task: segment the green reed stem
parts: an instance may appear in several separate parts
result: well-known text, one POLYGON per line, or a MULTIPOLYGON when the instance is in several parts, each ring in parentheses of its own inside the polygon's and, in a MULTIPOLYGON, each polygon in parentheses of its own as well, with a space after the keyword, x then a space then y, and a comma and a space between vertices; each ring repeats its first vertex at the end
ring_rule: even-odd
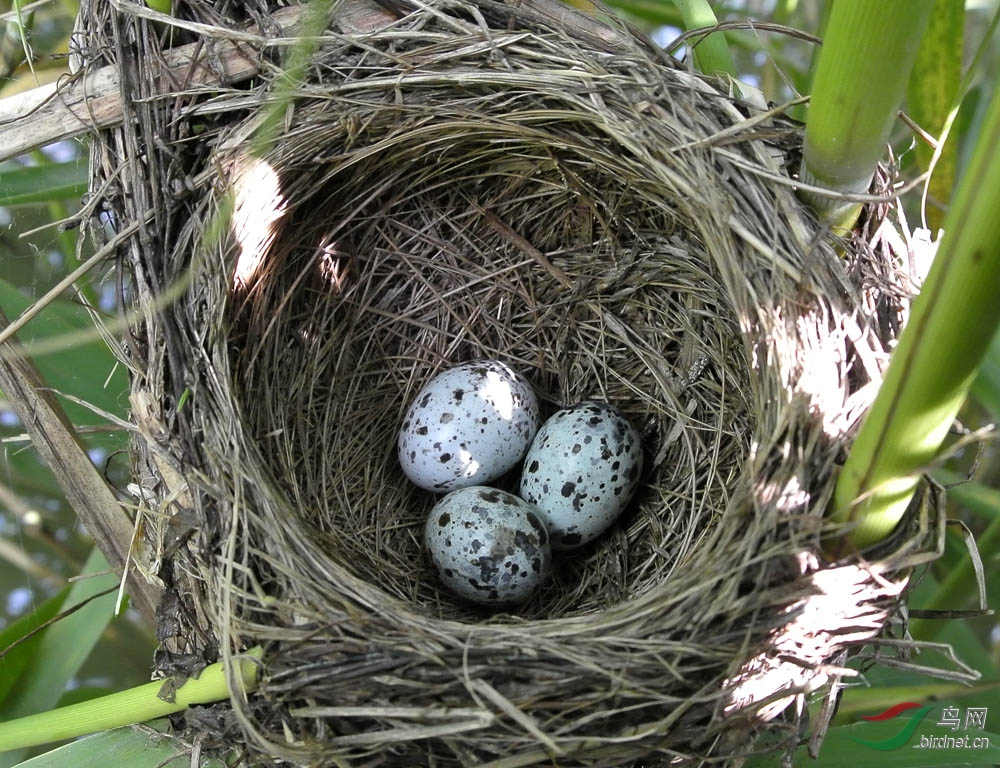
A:
MULTIPOLYGON (((692 42, 695 64, 702 73, 709 75, 727 75, 736 78, 736 71, 724 33, 720 32, 712 32, 702 38, 696 38, 692 42)), ((686 30, 712 27, 718 24, 718 20, 708 0, 672 0, 680 13, 686 30)))
POLYGON ((891 532, 902 517, 921 476, 935 459, 1000 324, 1000 140, 1000 96, 994 94, 973 154, 945 221, 945 232, 932 267, 894 351, 879 392, 844 465, 833 499, 833 520, 857 525, 848 535, 849 544, 860 548, 879 542, 891 532))
MULTIPOLYGON (((840 193, 855 194, 867 192, 903 98, 909 77, 934 0, 838 0, 833 6, 816 69, 807 122, 801 180, 807 184, 840 193)), ((848 230, 853 227, 861 207, 860 203, 846 202, 813 193, 803 193, 804 199, 838 230, 848 230)))
MULTIPOLYGON (((164 701, 157 696, 170 680, 160 680, 88 701, 17 719, 0 724, 0 752, 34 746, 76 737, 90 733, 142 722, 182 711, 192 704, 203 704, 228 699, 231 695, 225 671, 221 662, 206 667, 197 679, 192 678, 176 689, 173 702, 164 701)), ((261 658, 262 648, 254 648, 237 662, 239 692, 248 692, 256 689, 258 665, 249 657, 261 658)))

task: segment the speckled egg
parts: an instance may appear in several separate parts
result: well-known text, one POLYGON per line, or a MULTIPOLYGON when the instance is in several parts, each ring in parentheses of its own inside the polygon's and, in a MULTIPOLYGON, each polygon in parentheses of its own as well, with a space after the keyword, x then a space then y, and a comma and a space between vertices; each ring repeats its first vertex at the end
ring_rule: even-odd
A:
POLYGON ((490 359, 461 364, 437 375, 420 391, 406 413, 398 439, 398 457, 404 473, 414 483, 427 491, 445 492, 468 486, 485 484, 499 477, 519 463, 524 456, 540 424, 540 415, 535 393, 527 380, 504 363, 490 359))
POLYGON ((425 544, 443 583, 456 595, 474 602, 493 605, 515 604, 527 600, 548 573, 551 562, 551 550, 545 524, 536 509, 515 495, 490 487, 474 486, 453 491, 440 500, 431 511, 425 526, 425 544))
POLYGON ((546 521, 553 549, 564 550, 582 546, 600 535, 623 511, 638 486, 642 467, 642 453, 639 433, 620 412, 608 404, 587 401, 557 411, 538 431, 526 457, 520 487, 520 497, 538 507, 546 521))

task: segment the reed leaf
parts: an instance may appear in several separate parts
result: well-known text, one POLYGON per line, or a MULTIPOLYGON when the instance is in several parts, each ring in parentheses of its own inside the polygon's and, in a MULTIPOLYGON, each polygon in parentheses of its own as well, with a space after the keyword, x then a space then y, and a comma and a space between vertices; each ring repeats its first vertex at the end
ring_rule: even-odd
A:
POLYGON ((965 10, 963 0, 935 0, 930 22, 917 56, 907 89, 907 106, 910 116, 926 131, 943 143, 935 157, 935 148, 923 142, 915 144, 915 154, 920 170, 932 172, 927 184, 927 192, 931 203, 925 210, 926 225, 935 231, 942 225, 956 175, 958 142, 954 140, 948 141, 948 134, 944 130, 950 114, 957 109, 956 103, 962 74, 962 62, 965 10))

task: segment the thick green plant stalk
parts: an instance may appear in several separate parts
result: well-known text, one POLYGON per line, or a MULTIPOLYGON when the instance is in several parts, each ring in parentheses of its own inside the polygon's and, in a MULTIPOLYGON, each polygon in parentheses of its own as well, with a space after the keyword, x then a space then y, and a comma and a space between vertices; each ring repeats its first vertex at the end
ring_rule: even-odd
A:
MULTIPOLYGON (((176 689, 173 702, 164 701, 157 696, 171 680, 160 680, 88 701, 17 719, 0 724, 0 752, 34 746, 76 737, 90 733, 147 721, 183 710, 193 704, 209 703, 226 699, 231 696, 222 662, 207 666, 197 679, 189 679, 176 689)), ((237 663, 241 693, 256 689, 258 665, 249 658, 241 658, 237 663)), ((245 655, 256 658, 261 658, 262 648, 254 648, 245 655)))
MULTIPOLYGON (((691 41, 696 67, 705 75, 727 75, 736 78, 735 68, 724 33, 720 32, 713 32, 702 38, 691 41)), ((715 26, 719 22, 708 0, 673 0, 682 17, 685 29, 689 30, 715 26)))
POLYGON ((912 307, 910 318, 900 337, 879 392, 851 450, 836 487, 833 503, 833 520, 858 523, 848 535, 849 543, 860 548, 879 542, 892 531, 905 512, 922 473, 930 467, 962 403, 1000 323, 1000 115, 1000 96, 994 94, 976 147, 945 221, 945 233, 929 274, 912 307))
MULTIPOLYGON (((807 122, 801 179, 805 184, 847 194, 867 192, 902 101, 909 77, 934 0, 838 0, 833 6, 816 69, 807 122)), ((839 231, 851 230, 856 220, 862 204, 839 200, 804 190, 802 197, 839 231)))

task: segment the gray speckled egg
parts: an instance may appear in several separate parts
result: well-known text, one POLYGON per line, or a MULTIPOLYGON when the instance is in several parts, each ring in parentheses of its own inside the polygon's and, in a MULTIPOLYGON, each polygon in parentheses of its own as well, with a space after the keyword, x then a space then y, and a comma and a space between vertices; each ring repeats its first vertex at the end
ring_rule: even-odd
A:
POLYGON ((479 603, 497 605, 521 603, 530 596, 549 572, 551 561, 551 550, 545 524, 534 507, 513 494, 483 486, 474 486, 453 491, 440 500, 431 511, 425 526, 425 544, 443 583, 456 595, 479 603))
POLYGON ((403 471, 412 482, 425 490, 443 492, 474 485, 482 485, 496 479, 515 466, 524 456, 539 426, 540 416, 536 396, 527 380, 502 362, 487 360, 461 364, 437 375, 420 391, 406 413, 398 439, 398 456, 403 471))
POLYGON ((639 433, 620 412, 608 404, 587 401, 560 410, 547 420, 538 431, 525 459, 520 488, 521 497, 538 507, 546 520, 553 549, 566 550, 586 544, 605 530, 622 512, 638 486, 642 467, 642 453, 639 433))

